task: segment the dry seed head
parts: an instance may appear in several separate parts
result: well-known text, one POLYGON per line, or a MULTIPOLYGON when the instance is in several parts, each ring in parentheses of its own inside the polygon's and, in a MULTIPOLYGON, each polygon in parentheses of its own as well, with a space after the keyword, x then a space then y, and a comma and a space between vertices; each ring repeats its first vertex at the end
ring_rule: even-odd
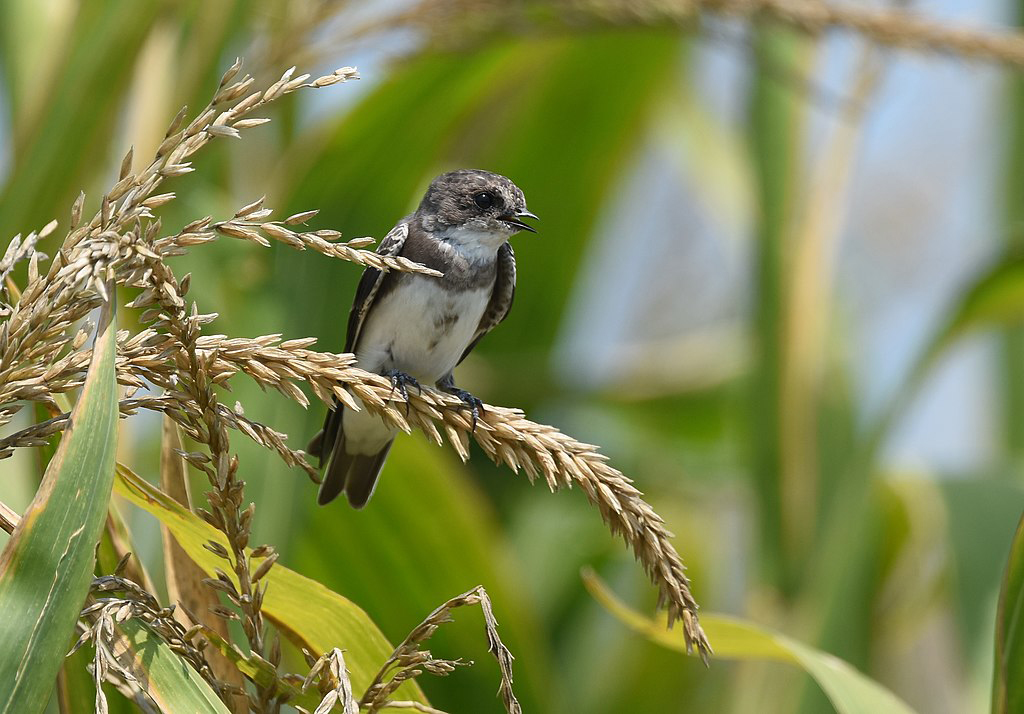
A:
POLYGON ((187 105, 182 107, 171 121, 165 134, 165 138, 170 137, 178 131, 183 123, 188 111, 187 105))
POLYGON ((314 209, 294 214, 286 218, 283 222, 286 225, 292 225, 305 224, 310 219, 314 217, 319 213, 319 209, 314 209))
POLYGON ((299 76, 288 81, 285 85, 283 91, 286 93, 291 92, 303 86, 306 80, 308 80, 311 75, 307 73, 299 76))
POLYGON ((219 543, 215 541, 208 541, 203 544, 203 547, 219 557, 224 559, 228 559, 229 555, 226 549, 219 543))
POLYGON ((205 130, 211 135, 220 137, 241 138, 239 131, 233 127, 221 125, 211 125, 205 130))
POLYGON ((236 57, 236 59, 229 69, 224 73, 219 84, 219 88, 222 88, 232 81, 243 66, 243 61, 241 57, 236 57))
POLYGON ((78 227, 81 221, 83 208, 85 199, 85 195, 84 191, 81 191, 75 200, 72 206, 70 224, 70 228, 73 230, 78 227))
MULTIPOLYGON (((184 137, 188 139, 195 136, 211 123, 218 113, 217 109, 211 108, 207 108, 203 113, 193 119, 189 124, 184 131, 184 137)), ((180 150, 185 153, 187 144, 183 143, 180 150)))
POLYGON ((165 177, 170 178, 186 174, 194 171, 189 161, 181 164, 169 164, 165 166, 160 170, 160 174, 165 177))
POLYGON ((148 208, 157 208, 166 204, 175 199, 176 195, 174 192, 170 192, 152 196, 142 201, 140 204, 148 208))
POLYGON ((234 123, 234 126, 238 129, 244 129, 251 128, 265 124, 271 121, 269 118, 250 118, 240 120, 234 123))
POLYGON ((227 621, 238 620, 240 619, 237 613, 229 609, 219 605, 214 605, 209 608, 210 612, 218 617, 227 621))
POLYGON ((252 202, 243 206, 234 213, 234 218, 238 219, 247 217, 253 213, 262 209, 266 198, 266 196, 264 195, 252 202))
POLYGON ((250 94, 238 102, 230 111, 233 116, 240 117, 261 103, 262 92, 257 91, 250 94))
POLYGON ((254 572, 252 576, 252 581, 257 582, 265 576, 270 570, 278 558, 278 554, 275 553, 263 560, 263 561, 254 572))
POLYGON ((251 88, 255 81, 253 77, 246 75, 242 80, 227 88, 217 96, 216 103, 229 102, 236 100, 247 92, 251 88))
POLYGON ((122 161, 119 172, 119 180, 123 180, 128 177, 131 172, 134 152, 134 147, 131 146, 122 161))

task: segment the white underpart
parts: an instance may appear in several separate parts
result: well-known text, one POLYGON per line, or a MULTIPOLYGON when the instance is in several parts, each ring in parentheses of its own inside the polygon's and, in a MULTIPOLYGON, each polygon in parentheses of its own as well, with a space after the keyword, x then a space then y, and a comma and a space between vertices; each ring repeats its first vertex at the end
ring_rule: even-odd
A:
POLYGON ((449 228, 444 235, 445 243, 455 249, 471 263, 493 260, 500 246, 512 235, 512 230, 490 231, 468 226, 462 226, 455 228, 449 228))
POLYGON ((490 297, 492 286, 459 292, 450 291, 431 277, 415 275, 403 280, 401 284, 377 301, 362 328, 356 353, 359 368, 378 373, 391 369, 402 371, 430 386, 452 370, 475 333, 490 297))
MULTIPOLYGON (((453 369, 474 335, 494 289, 492 285, 460 292, 449 291, 436 278, 406 274, 399 285, 374 304, 361 330, 356 351, 357 365, 364 370, 379 373, 394 369, 412 376, 425 386, 432 386, 453 369)), ((359 412, 345 411, 343 418, 347 452, 373 455, 395 436, 397 430, 364 409, 359 412)), ((448 244, 472 262, 481 262, 493 259, 498 248, 508 238, 507 234, 484 233, 477 231, 456 230, 447 234, 448 244)))

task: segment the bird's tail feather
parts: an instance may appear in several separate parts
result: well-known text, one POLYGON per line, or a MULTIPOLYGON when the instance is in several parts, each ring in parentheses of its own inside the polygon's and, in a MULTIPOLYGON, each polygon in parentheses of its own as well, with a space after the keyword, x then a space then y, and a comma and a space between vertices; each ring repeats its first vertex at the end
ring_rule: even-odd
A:
POLYGON ((354 455, 342 454, 343 458, 350 462, 344 488, 348 501, 353 508, 360 509, 364 507, 372 495, 393 441, 391 439, 378 453, 371 455, 354 455))
POLYGON ((318 457, 322 469, 326 463, 326 470, 318 495, 318 504, 323 505, 335 499, 340 493, 345 492, 349 502, 355 508, 362 508, 372 495, 379 475, 393 442, 393 435, 373 454, 348 454, 345 443, 345 431, 342 425, 344 411, 340 405, 328 412, 322 429, 310 442, 306 450, 311 456, 318 457))
POLYGON ((345 492, 349 502, 355 508, 362 508, 372 495, 379 475, 394 440, 390 440, 375 454, 350 454, 346 452, 343 429, 337 429, 334 434, 335 438, 329 446, 326 442, 327 430, 318 433, 307 448, 309 454, 320 457, 321 463, 327 460, 327 467, 318 494, 318 503, 323 506, 335 499, 340 493, 345 492))
POLYGON ((320 430, 313 438, 306 447, 306 452, 310 455, 320 459, 320 469, 323 465, 323 452, 324 430, 320 430))
POLYGON ((306 447, 306 452, 319 459, 319 468, 323 468, 335 445, 341 429, 343 411, 339 404, 327 411, 323 427, 313 438, 306 447))
POLYGON ((318 503, 323 506, 335 499, 340 493, 345 492, 351 506, 358 509, 366 505, 373 492, 381 470, 393 442, 389 441, 378 453, 369 455, 345 453, 344 449, 338 449, 332 454, 318 494, 318 503))

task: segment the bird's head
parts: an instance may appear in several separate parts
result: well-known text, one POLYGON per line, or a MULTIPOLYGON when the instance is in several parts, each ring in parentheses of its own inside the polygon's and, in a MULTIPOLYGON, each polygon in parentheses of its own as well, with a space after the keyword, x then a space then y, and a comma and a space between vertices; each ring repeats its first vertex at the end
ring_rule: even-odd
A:
POLYGON ((523 230, 536 232, 533 227, 523 222, 523 218, 538 218, 527 209, 524 193, 509 179, 501 175, 486 171, 473 169, 463 169, 439 175, 430 185, 417 212, 428 231, 443 231, 455 228, 461 231, 502 236, 506 239, 513 234, 523 230))

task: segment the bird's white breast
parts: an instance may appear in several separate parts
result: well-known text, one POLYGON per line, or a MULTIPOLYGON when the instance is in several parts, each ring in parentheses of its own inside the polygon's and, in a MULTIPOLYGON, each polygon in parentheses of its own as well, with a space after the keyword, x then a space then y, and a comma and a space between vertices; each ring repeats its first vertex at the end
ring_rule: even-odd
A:
POLYGON ((470 290, 452 291, 435 279, 423 276, 405 274, 398 285, 375 303, 362 328, 356 351, 357 363, 362 369, 378 372, 394 369, 405 372, 426 385, 432 385, 453 369, 474 335, 492 292, 492 285, 470 290))

